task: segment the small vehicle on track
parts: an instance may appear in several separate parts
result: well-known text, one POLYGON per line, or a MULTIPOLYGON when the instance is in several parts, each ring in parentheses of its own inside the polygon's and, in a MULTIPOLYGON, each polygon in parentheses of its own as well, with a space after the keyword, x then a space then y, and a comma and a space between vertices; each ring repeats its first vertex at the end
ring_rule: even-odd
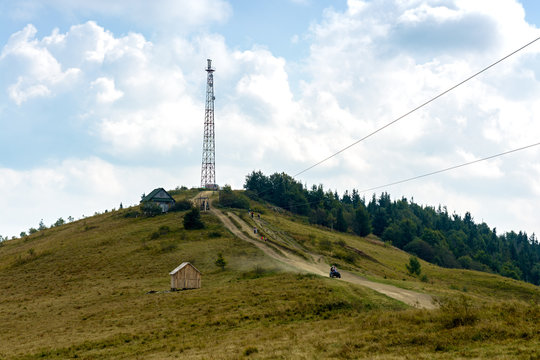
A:
POLYGON ((330 278, 341 278, 341 274, 338 272, 336 267, 334 266, 332 266, 330 270, 330 275, 329 273, 330 278))

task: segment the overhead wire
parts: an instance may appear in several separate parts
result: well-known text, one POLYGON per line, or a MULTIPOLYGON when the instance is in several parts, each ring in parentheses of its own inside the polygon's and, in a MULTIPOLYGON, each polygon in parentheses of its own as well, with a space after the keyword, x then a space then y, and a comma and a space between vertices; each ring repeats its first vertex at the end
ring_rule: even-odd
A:
MULTIPOLYGON (((405 179, 393 182, 383 185, 377 186, 362 190, 358 191, 358 194, 364 193, 370 191, 395 185, 411 181, 430 176, 444 172, 453 170, 470 165, 502 156, 510 154, 516 152, 520 151, 540 145, 540 142, 539 142, 500 153, 472 161, 453 166, 439 170, 420 175, 405 179)), ((286 206, 289 210, 294 207, 304 206, 309 205, 320 202, 322 200, 317 200, 309 202, 302 203, 298 203, 286 206)))
POLYGON ((533 144, 529 145, 490 156, 479 159, 461 164, 453 166, 443 169, 420 175, 409 178, 378 186, 359 191, 359 193, 363 193, 374 190, 391 186, 407 182, 437 174, 470 165, 505 155, 540 145, 540 142, 533 144))
MULTIPOLYGON (((372 132, 360 139, 347 146, 327 157, 292 176, 293 179, 345 151, 363 141, 392 125, 418 110, 434 101, 460 86, 512 56, 531 45, 540 39, 540 37, 538 37, 508 54, 458 83, 421 104, 413 109, 372 132)), ((258 195, 259 196, 273 189, 273 187, 268 188, 259 192, 258 195)), ((364 190, 363 192, 365 192, 387 186, 382 184, 382 186, 364 190)), ((444 169, 434 173, 446 171, 451 169, 444 169)), ((418 177, 424 177, 431 174, 425 174, 418 177)), ((495 157, 503 155, 504 153, 493 156, 495 157)), ((469 164, 462 164, 457 167, 468 165, 469 164)), ((521 150, 519 148, 510 152, 521 150)), ((484 159, 485 161, 491 157, 484 159)), ((405 179, 409 181, 413 179, 405 179)))
POLYGON ((441 97, 491 68, 531 45, 540 39, 538 36, 537 38, 520 47, 479 71, 437 95, 411 110, 388 123, 365 136, 316 163, 301 171, 294 175, 293 178, 298 176, 308 171, 334 157, 356 145, 406 117, 441 97))

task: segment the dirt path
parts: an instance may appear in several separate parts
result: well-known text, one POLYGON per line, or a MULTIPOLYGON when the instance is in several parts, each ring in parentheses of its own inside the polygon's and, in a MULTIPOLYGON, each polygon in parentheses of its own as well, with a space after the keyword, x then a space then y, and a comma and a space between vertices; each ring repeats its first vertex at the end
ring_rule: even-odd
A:
MULTIPOLYGON (((324 276, 328 276, 329 265, 321 261, 321 257, 317 258, 317 262, 310 262, 286 251, 277 251, 266 243, 260 240, 258 236, 253 233, 253 228, 238 216, 230 212, 226 214, 212 206, 210 212, 216 216, 235 236, 254 245, 266 254, 293 269, 324 276)), ((370 281, 357 275, 345 271, 341 271, 342 276, 341 280, 370 288, 376 291, 403 302, 413 307, 419 308, 432 309, 436 308, 433 299, 430 295, 400 288, 390 285, 370 281)), ((209 193, 203 196, 210 196, 209 193)))

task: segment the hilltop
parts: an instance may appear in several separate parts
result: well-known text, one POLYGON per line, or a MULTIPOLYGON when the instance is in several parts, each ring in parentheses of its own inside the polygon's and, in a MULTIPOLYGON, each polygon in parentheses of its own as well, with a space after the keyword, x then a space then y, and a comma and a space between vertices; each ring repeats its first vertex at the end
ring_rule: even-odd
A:
MULTIPOLYGON (((424 359, 469 357, 498 358, 528 358, 540 356, 540 329, 536 319, 540 318, 540 291, 537 286, 497 275, 471 270, 442 268, 420 260, 421 276, 410 275, 406 268, 411 255, 371 235, 363 237, 311 225, 307 218, 258 201, 249 200, 249 207, 262 217, 252 218, 246 210, 231 208, 200 213, 205 229, 185 230, 182 221, 187 210, 151 217, 133 217, 137 209, 131 208, 109 212, 41 231, 23 238, 4 242, 0 249, 0 316, 2 327, 0 359, 66 358, 108 359, 123 358, 159 359, 163 358, 222 359, 255 358, 397 358, 410 356, 424 359), (169 293, 169 272, 184 261, 189 261, 203 273, 202 289, 169 293), (354 282, 347 282, 347 277, 428 296, 434 300, 432 309, 419 308, 354 282), (326 269, 336 263, 344 275, 342 280, 327 278, 326 269), (224 272, 214 264, 219 252, 227 262, 224 272), (259 227, 257 238, 249 231, 255 226, 259 227)), ((174 191, 175 200, 190 199, 198 195, 196 190, 174 191)))

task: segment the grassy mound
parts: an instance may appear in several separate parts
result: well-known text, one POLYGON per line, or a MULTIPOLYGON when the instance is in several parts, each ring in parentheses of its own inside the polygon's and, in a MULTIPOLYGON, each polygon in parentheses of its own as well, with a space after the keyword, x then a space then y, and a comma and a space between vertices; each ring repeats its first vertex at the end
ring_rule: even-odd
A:
MULTIPOLYGON (((392 358, 410 356, 417 358, 454 358, 458 357, 526 358, 539 356, 540 328, 536 319, 540 318, 540 290, 532 285, 478 272, 443 269, 422 262, 422 269, 429 281, 407 275, 404 264, 408 261, 408 254, 383 244, 373 238, 361 238, 309 226, 303 219, 275 212, 261 204, 251 204, 263 210, 264 229, 281 250, 303 254, 307 257, 320 256, 327 262, 338 262, 342 267, 375 280, 438 295, 442 305, 437 311, 416 310, 374 291, 344 282, 307 274, 294 273, 250 244, 235 238, 210 213, 202 213, 205 229, 187 231, 182 226, 184 211, 148 218, 130 216, 134 209, 125 209, 96 216, 36 233, 28 237, 6 242, 0 249, 0 316, 2 327, 0 339, 0 359, 73 358, 99 359, 140 358, 234 359, 243 358, 392 358), (167 293, 170 283, 168 273, 183 261, 192 262, 203 274, 202 289, 167 293), (224 272, 214 264, 219 252, 228 262, 224 272)), ((237 215, 251 221, 240 209, 237 215)))

